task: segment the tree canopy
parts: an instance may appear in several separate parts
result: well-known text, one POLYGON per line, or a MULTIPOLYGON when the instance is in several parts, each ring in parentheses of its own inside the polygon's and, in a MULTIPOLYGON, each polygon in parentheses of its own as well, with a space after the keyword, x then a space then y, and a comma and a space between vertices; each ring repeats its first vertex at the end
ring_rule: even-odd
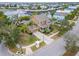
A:
POLYGON ((30 16, 22 16, 18 18, 21 20, 29 20, 30 18, 30 16))

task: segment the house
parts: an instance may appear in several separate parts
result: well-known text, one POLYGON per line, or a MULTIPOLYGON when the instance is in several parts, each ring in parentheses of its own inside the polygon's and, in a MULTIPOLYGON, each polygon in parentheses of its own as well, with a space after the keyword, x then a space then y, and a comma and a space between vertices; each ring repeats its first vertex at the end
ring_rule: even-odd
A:
POLYGON ((55 14, 54 13, 53 18, 57 19, 58 20, 64 20, 65 16, 67 15, 72 11, 66 10, 57 10, 55 14))
POLYGON ((47 9, 47 6, 43 5, 39 6, 42 8, 40 9, 47 9))
POLYGON ((55 15, 52 17, 58 20, 64 20, 65 18, 65 16, 55 15))
POLYGON ((34 32, 38 30, 39 28, 39 27, 35 25, 32 25, 28 27, 28 32, 34 32))
POLYGON ((69 6, 68 8, 72 9, 76 9, 78 7, 76 6, 69 6))
POLYGON ((70 14, 76 7, 69 7, 63 10, 57 10, 53 17, 58 20, 64 20, 66 15, 70 14))
POLYGON ((5 5, 2 3, 0 3, 0 8, 4 8, 5 5))
POLYGON ((75 10, 76 8, 77 10, 77 6, 69 6, 69 7, 64 10, 66 10, 71 12, 75 10))
POLYGON ((32 16, 32 20, 34 24, 35 24, 42 29, 49 28, 49 27, 51 23, 51 22, 47 16, 45 15, 47 14, 39 14, 41 15, 36 15, 32 16))
POLYGON ((79 6, 79 5, 76 5, 77 9, 79 6))
POLYGON ((65 10, 58 10, 55 12, 66 13, 70 13, 72 11, 68 10, 64 9, 65 10))

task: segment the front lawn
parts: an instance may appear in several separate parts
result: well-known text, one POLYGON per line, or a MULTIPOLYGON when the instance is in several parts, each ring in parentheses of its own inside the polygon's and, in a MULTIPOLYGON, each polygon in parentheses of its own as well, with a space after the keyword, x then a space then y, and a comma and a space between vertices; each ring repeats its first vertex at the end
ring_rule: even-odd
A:
POLYGON ((40 43, 39 48, 35 48, 37 47, 35 45, 31 47, 32 51, 35 51, 40 48, 46 45, 46 43, 44 41, 40 43))
POLYGON ((28 45, 32 44, 36 41, 39 40, 38 38, 32 35, 26 33, 22 33, 19 38, 18 40, 20 44, 27 46, 28 45))

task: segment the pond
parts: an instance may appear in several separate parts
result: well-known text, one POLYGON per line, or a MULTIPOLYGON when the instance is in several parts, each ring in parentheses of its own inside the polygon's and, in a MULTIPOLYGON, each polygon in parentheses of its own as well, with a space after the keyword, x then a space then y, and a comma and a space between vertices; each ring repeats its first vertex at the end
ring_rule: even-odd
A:
POLYGON ((3 13, 9 17, 14 15, 18 15, 19 17, 22 16, 30 16, 30 14, 26 11, 22 9, 23 10, 19 9, 15 10, 10 9, 12 10, 6 10, 4 9, 1 11, 5 12, 3 13))

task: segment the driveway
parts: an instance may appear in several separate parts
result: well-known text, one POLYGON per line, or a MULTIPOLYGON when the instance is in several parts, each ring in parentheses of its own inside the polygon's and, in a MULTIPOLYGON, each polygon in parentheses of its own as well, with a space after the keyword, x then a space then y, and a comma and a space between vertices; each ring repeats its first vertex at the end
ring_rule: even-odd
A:
POLYGON ((38 31, 34 32, 33 34, 41 40, 42 40, 47 44, 49 44, 53 42, 54 40, 42 33, 38 31))
POLYGON ((65 51, 66 51, 64 47, 65 43, 63 39, 62 38, 60 39, 55 41, 49 45, 38 50, 32 55, 35 56, 56 56, 63 55, 65 51))

